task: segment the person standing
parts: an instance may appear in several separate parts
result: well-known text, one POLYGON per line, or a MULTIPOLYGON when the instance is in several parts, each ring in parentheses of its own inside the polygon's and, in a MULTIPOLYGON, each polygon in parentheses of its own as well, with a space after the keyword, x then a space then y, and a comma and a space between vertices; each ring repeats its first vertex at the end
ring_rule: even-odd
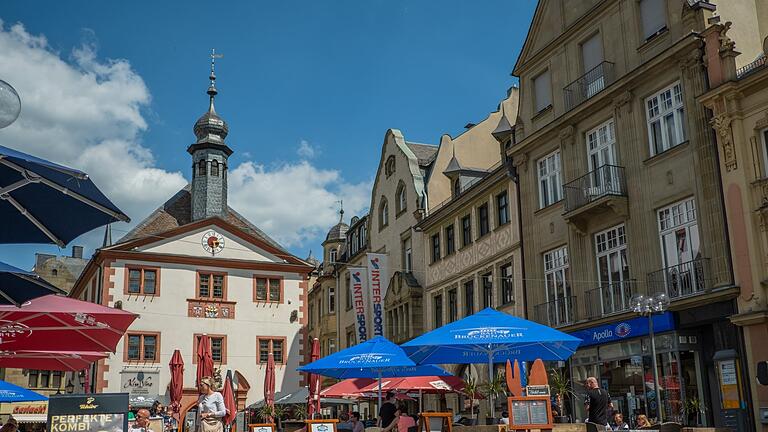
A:
POLYGON ((226 414, 226 410, 223 397, 221 393, 214 390, 215 386, 214 381, 212 377, 205 377, 200 380, 198 387, 200 395, 198 401, 198 423, 197 432, 223 432, 224 428, 222 419, 226 414))
POLYGON ((379 410, 379 422, 378 424, 380 428, 385 429, 389 428, 396 419, 396 414, 397 410, 395 394, 394 392, 388 392, 386 396, 386 400, 382 405, 379 410))
POLYGON ((585 403, 585 407, 588 413, 588 421, 597 424, 605 426, 609 426, 608 421, 608 412, 609 408, 612 408, 612 402, 609 393, 605 390, 599 387, 596 377, 588 377, 585 384, 587 389, 585 403))

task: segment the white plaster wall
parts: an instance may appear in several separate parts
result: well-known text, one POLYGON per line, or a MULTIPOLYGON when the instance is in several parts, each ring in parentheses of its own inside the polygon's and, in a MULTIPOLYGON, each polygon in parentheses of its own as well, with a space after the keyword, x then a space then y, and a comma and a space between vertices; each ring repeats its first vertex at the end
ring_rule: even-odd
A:
POLYGON ((164 394, 170 379, 168 364, 175 349, 180 349, 185 363, 184 387, 194 387, 196 366, 193 362, 193 334, 203 333, 227 335, 227 363, 221 367, 224 374, 228 370, 238 370, 244 375, 251 385, 247 400, 249 404, 262 399, 265 367, 257 364, 257 336, 275 336, 287 338, 286 352, 287 364, 276 366, 276 391, 290 391, 298 389, 300 376, 295 369, 300 365, 299 340, 300 320, 290 323, 291 311, 299 309, 300 283, 303 277, 297 274, 257 271, 259 275, 282 275, 284 279, 284 304, 253 303, 253 271, 181 265, 163 265, 160 271, 160 295, 156 297, 124 295, 125 264, 158 266, 153 262, 118 261, 112 265, 116 270, 112 280, 115 284, 111 306, 118 300, 122 301, 124 309, 141 315, 128 330, 160 332, 160 362, 155 364, 132 362, 128 365, 123 362, 124 341, 118 344, 116 355, 111 355, 107 363, 111 369, 106 375, 108 386, 105 391, 120 391, 120 372, 126 367, 130 370, 144 369, 149 370, 160 368, 159 393, 164 394), (187 298, 195 298, 196 271, 205 269, 227 272, 227 300, 237 302, 235 308, 235 319, 215 319, 187 317, 187 298))

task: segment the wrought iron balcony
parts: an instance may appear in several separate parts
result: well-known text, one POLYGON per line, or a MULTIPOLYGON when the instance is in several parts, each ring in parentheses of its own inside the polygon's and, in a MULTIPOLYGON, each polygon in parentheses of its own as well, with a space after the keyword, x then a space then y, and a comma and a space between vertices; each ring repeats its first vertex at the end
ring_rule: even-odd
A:
POLYGON ((614 82, 615 78, 614 69, 614 63, 604 61, 568 85, 564 89, 564 95, 566 111, 570 110, 577 106, 601 91, 614 82))
POLYGON ((658 270, 648 274, 648 282, 651 293, 656 292, 666 292, 670 299, 677 299, 700 294, 710 289, 712 284, 709 268, 709 258, 699 258, 694 260, 658 270))
POLYGON ((635 280, 627 280, 609 284, 593 289, 586 291, 585 302, 587 317, 592 319, 623 312, 629 310, 630 306, 630 299, 634 292, 635 280))
POLYGON ((577 304, 575 295, 568 297, 561 297, 551 301, 534 306, 534 320, 539 323, 553 327, 562 327, 576 322, 576 312, 575 308, 577 304))
POLYGON ((614 196, 626 196, 626 181, 623 167, 612 165, 604 165, 573 181, 564 185, 565 203, 565 213, 570 212, 597 200, 602 197, 611 195, 614 196))

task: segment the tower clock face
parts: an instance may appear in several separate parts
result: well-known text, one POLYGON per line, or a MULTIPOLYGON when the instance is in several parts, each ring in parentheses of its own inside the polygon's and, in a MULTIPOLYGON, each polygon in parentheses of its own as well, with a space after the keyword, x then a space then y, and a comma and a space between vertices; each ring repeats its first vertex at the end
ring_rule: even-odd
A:
POLYGON ((222 235, 212 230, 207 232, 203 235, 201 243, 204 250, 209 253, 213 255, 219 253, 223 250, 224 246, 224 239, 222 235))

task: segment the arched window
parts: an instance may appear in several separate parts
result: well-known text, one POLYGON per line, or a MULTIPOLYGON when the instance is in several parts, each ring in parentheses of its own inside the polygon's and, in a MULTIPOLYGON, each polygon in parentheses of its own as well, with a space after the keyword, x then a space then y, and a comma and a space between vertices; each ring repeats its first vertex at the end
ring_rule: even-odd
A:
POLYGON ((395 172, 396 168, 395 157, 393 156, 389 156, 387 160, 385 165, 385 169, 386 177, 389 177, 395 172))
POLYGON ((198 176, 206 176, 206 161, 204 160, 200 160, 198 163, 198 171, 197 169, 198 176))
POLYGON ((396 212, 399 216, 399 214, 407 209, 407 198, 405 185, 402 181, 398 186, 397 192, 396 194, 397 198, 396 207, 396 212))
POLYGON ((219 177, 219 162, 215 160, 212 160, 211 163, 211 176, 219 177))
POLYGON ((379 228, 380 230, 388 226, 388 204, 386 198, 382 198, 380 205, 379 212, 379 228))

